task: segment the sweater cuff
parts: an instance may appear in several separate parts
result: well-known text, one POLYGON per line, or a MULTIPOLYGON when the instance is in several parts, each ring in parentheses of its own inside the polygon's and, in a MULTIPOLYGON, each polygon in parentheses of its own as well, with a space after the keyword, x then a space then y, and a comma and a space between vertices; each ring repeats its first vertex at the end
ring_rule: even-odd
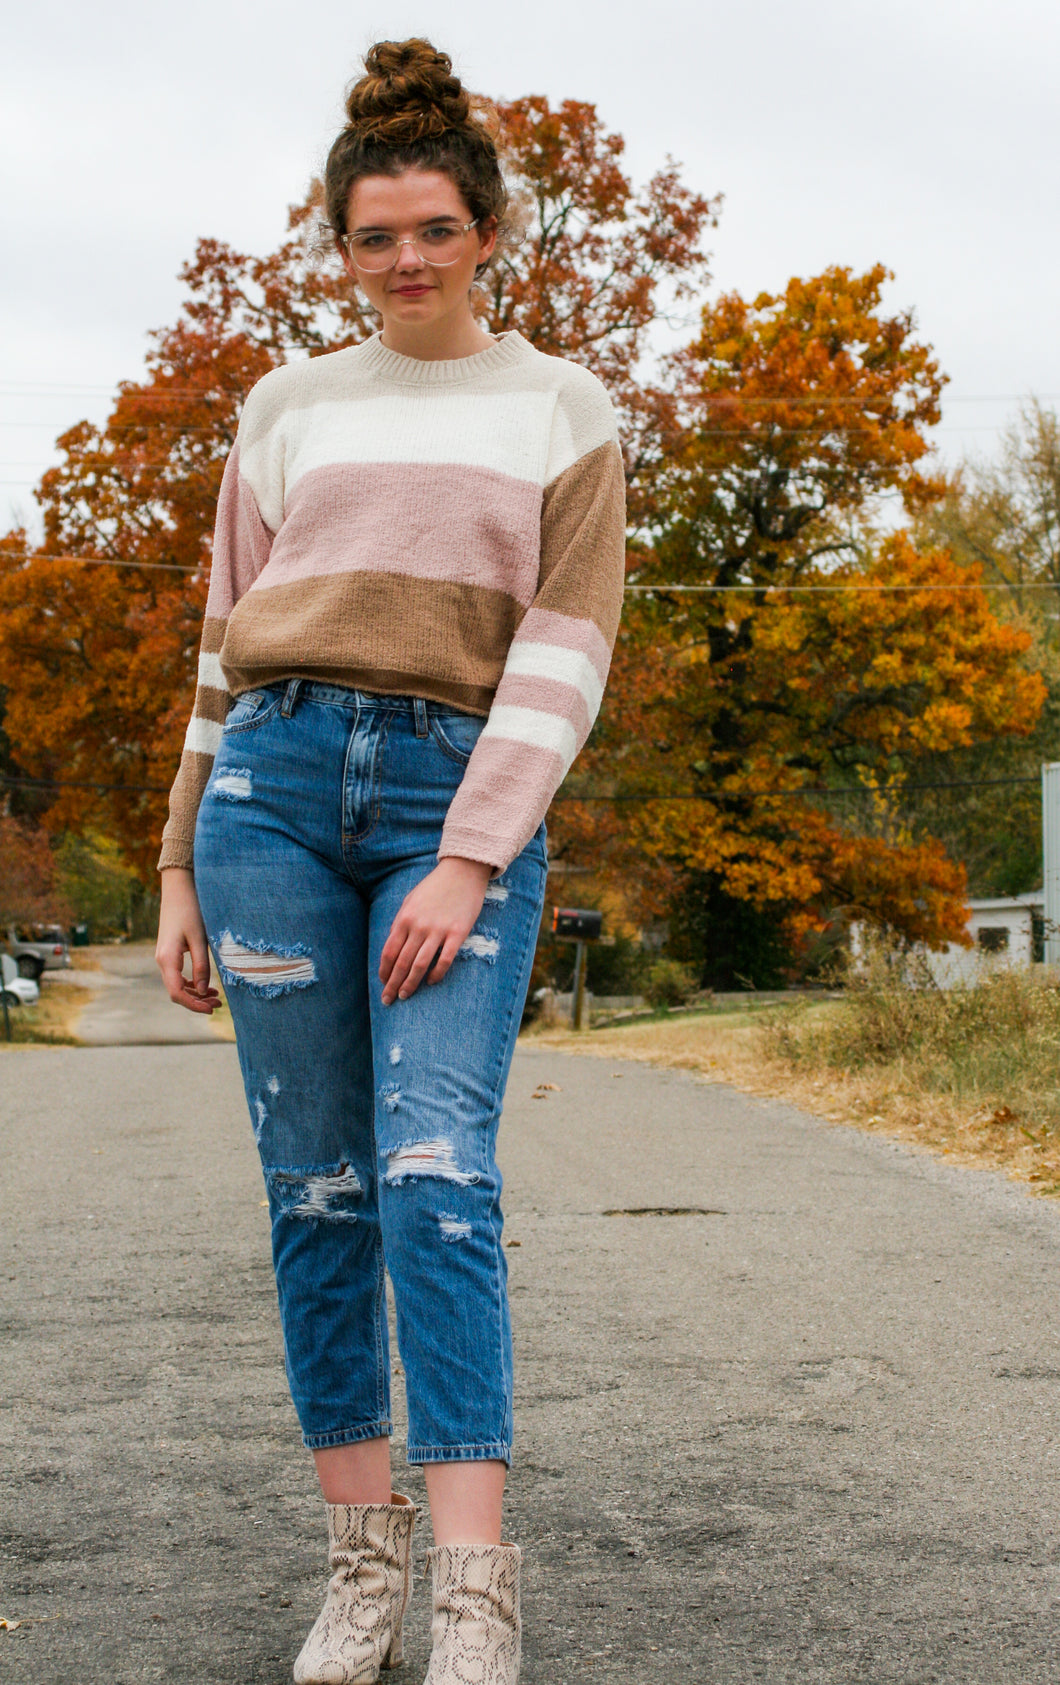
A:
POLYGON ((464 858, 489 865, 491 869, 491 880, 500 876, 514 857, 510 841, 479 832, 446 825, 437 854, 439 860, 448 857, 464 858))
POLYGON ((160 854, 156 869, 160 872, 168 868, 176 867, 193 870, 193 857, 194 839, 177 836, 164 837, 160 854))

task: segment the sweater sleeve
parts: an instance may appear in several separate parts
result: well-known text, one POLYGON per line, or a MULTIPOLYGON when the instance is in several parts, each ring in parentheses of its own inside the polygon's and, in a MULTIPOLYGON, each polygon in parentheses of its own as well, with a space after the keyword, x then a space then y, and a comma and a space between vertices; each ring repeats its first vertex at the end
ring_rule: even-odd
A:
POLYGON ((558 469, 545 483, 541 521, 541 558, 537 592, 512 641, 491 709, 446 819, 438 857, 459 856, 491 864, 496 872, 503 870, 535 834, 557 789, 586 740, 599 709, 620 616, 625 569, 625 478, 613 410, 601 383, 586 375, 578 386, 574 408, 561 406, 550 462, 558 469))
POLYGON ((274 534, 263 520, 255 494, 240 468, 240 444, 238 436, 225 468, 216 514, 210 583, 200 643, 196 693, 178 771, 169 796, 169 818, 164 828, 158 868, 192 867, 194 834, 198 807, 210 775, 231 699, 219 658, 230 612, 267 562, 274 534))

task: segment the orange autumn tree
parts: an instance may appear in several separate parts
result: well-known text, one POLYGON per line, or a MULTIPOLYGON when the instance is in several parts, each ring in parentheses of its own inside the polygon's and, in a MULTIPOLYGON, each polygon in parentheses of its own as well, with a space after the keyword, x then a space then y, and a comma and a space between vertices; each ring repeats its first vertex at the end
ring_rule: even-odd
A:
MULTIPOLYGON (((62 780, 42 817, 53 830, 93 827, 116 837, 129 861, 149 880, 194 690, 197 649, 207 587, 213 517, 223 464, 231 446, 243 396, 267 370, 290 358, 316 355, 362 340, 376 325, 342 271, 321 249, 319 183, 291 214, 288 240, 264 259, 244 254, 216 240, 203 240, 181 276, 189 292, 178 324, 153 336, 145 381, 124 383, 105 427, 79 423, 58 440, 64 462, 44 476, 37 494, 44 517, 44 543, 31 548, 18 533, 0 543, 0 651, 7 680, 6 727, 21 771, 41 780, 62 780)), ((528 99, 503 107, 506 166, 522 228, 479 306, 484 320, 496 331, 515 326, 543 350, 575 357, 602 373, 631 417, 646 407, 639 380, 649 329, 669 300, 707 279, 700 238, 714 220, 715 205, 682 186, 670 165, 638 192, 621 170, 622 137, 607 133, 591 105, 528 99)))
MULTIPOLYGON (((702 961, 710 942, 755 948, 752 925, 773 933, 772 959, 841 910, 936 944, 962 935, 964 873, 931 838, 915 838, 902 827, 900 791, 920 756, 1031 729, 1045 689, 1021 662, 1030 640, 994 617, 972 574, 941 551, 918 553, 907 535, 876 533, 881 497, 898 497, 911 512, 937 494, 923 467, 942 380, 929 348, 917 341, 909 314, 887 315, 882 306, 883 268, 858 276, 840 267, 750 303, 732 294, 705 308, 698 338, 673 360, 670 408, 657 440, 653 490, 604 716, 578 774, 577 787, 614 799, 561 808, 568 851, 598 860, 640 885, 646 909, 674 911, 675 946, 702 961), (866 789, 864 802, 827 798, 828 787, 866 789)), ((733 971, 704 962, 713 981, 732 981, 733 971)))

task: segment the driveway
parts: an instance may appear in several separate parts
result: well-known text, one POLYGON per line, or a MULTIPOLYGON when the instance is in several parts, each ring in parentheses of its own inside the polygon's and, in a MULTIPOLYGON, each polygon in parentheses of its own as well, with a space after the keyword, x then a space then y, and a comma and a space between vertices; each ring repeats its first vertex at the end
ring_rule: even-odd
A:
POLYGON ((73 1033, 88 1046, 195 1044, 217 1044, 217 1016, 197 1015, 173 1004, 166 993, 154 957, 154 943, 139 942, 119 945, 98 945, 90 950, 92 959, 101 969, 44 974, 44 988, 61 988, 64 979, 82 984, 96 992, 73 1025, 73 1033))

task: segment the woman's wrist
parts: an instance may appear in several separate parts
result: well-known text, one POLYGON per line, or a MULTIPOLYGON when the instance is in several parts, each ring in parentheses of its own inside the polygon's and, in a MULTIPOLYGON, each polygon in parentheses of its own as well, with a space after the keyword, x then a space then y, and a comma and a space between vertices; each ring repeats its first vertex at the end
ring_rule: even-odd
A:
POLYGON ((467 857, 452 855, 446 855, 438 863, 439 867, 445 867, 449 866, 461 869, 468 874, 480 879, 484 884, 489 881, 495 868, 489 863, 471 859, 467 857))

